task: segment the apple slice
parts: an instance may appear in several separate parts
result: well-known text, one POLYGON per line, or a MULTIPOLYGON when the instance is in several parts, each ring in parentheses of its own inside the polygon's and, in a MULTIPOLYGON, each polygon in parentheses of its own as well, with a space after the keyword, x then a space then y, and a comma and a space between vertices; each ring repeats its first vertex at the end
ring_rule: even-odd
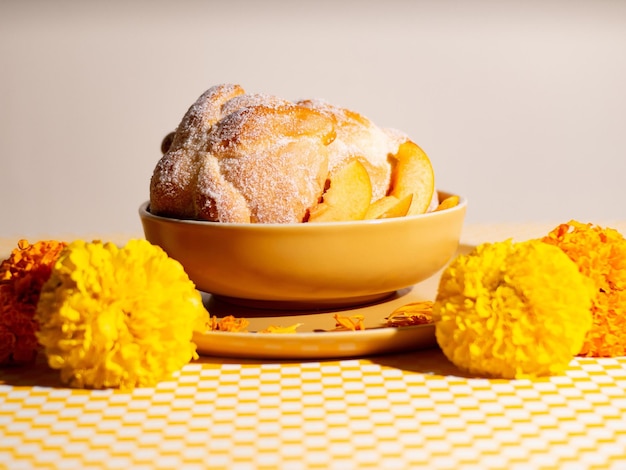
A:
POLYGON ((457 206, 459 202, 459 197, 455 195, 454 196, 450 196, 441 201, 434 211, 439 211, 451 208, 457 206))
POLYGON ((336 172, 330 176, 330 185, 322 197, 322 201, 310 210, 308 222, 316 222, 359 220, 363 219, 371 202, 372 192, 371 180, 365 166, 357 159, 350 161, 336 172))
POLYGON ((391 176, 391 188, 390 195, 402 199, 411 194, 413 195, 411 205, 407 215, 411 215, 424 213, 428 208, 434 192, 434 175, 432 166, 430 160, 423 150, 413 142, 408 140, 400 145, 398 152, 394 157, 396 161, 391 176))
POLYGON ((378 219, 398 217, 402 217, 407 214, 411 205, 413 194, 410 194, 402 199, 399 199, 394 196, 386 196, 379 199, 370 205, 364 218, 367 219, 378 219))

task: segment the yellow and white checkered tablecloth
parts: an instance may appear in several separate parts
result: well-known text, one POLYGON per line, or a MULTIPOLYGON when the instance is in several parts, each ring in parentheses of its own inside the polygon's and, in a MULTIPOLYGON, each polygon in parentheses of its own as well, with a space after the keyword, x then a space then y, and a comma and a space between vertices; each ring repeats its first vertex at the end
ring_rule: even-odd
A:
MULTIPOLYGON (((563 375, 534 380, 496 380, 467 376, 452 365, 437 348, 403 354, 330 361, 246 361, 204 357, 186 366, 170 380, 151 388, 140 388, 131 392, 68 389, 59 382, 58 372, 50 370, 42 359, 29 368, 0 368, 0 468, 13 469, 309 469, 557 469, 626 469, 626 357, 593 359, 575 358, 563 375)), ((537 226, 522 233, 519 226, 487 226, 465 231, 465 241, 498 240, 509 237, 536 236, 537 226)), ((611 225, 623 231, 626 224, 611 225)))
POLYGON ((495 380, 467 377, 453 367, 437 349, 394 356, 323 362, 239 362, 205 358, 188 365, 172 380, 132 392, 71 390, 59 384, 57 373, 40 364, 30 370, 3 369, 0 390, 0 467, 11 469, 79 469, 102 468, 137 469, 342 469, 361 468, 384 469, 513 469, 548 468, 563 469, 626 468, 626 358, 602 359, 575 359, 564 375, 538 380, 495 380))

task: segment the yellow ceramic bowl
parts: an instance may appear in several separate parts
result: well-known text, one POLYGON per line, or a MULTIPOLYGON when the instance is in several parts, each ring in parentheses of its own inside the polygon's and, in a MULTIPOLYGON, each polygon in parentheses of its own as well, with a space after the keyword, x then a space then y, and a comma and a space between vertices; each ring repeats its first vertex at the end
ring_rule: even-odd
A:
MULTIPOLYGON (((467 200, 461 196, 459 205, 449 209, 420 215, 377 220, 299 224, 240 224, 185 220, 156 216, 149 212, 149 202, 142 204, 139 211, 146 239, 162 248, 173 258, 179 260, 199 290, 238 304, 276 308, 331 308, 362 304, 383 298, 398 290, 418 283, 437 273, 450 259, 457 250, 467 205, 467 200)), ((440 201, 451 194, 439 192, 440 201)))

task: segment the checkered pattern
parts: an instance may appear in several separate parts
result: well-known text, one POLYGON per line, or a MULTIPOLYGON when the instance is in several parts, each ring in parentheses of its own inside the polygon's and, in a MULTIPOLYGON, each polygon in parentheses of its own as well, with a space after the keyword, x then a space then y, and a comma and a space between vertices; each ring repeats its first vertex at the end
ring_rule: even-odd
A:
POLYGON ((59 385, 57 373, 40 364, 29 370, 0 369, 0 468, 16 469, 43 468, 198 469, 347 469, 356 468, 389 469, 421 468, 438 469, 506 469, 557 468, 561 469, 626 468, 626 358, 602 359, 575 359, 565 375, 536 380, 491 380, 465 376, 446 360, 437 348, 398 356, 383 356, 366 360, 292 363, 244 363, 205 358, 188 365, 170 381, 134 392, 73 390, 59 385))

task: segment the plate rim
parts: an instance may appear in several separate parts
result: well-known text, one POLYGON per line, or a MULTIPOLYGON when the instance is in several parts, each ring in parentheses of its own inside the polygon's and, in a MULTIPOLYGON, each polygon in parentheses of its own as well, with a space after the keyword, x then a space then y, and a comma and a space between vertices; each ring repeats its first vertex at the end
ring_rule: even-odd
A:
POLYGON ((386 326, 370 328, 363 330, 329 331, 294 333, 228 332, 218 331, 209 331, 202 333, 195 332, 193 338, 199 355, 203 357, 211 357, 247 359, 282 359, 286 360, 313 359, 355 358, 364 356, 397 353, 410 350, 425 349, 437 346, 434 323, 397 327, 386 326), (249 349, 242 346, 261 346, 257 349, 249 349), (285 347, 296 345, 286 353, 285 347))

